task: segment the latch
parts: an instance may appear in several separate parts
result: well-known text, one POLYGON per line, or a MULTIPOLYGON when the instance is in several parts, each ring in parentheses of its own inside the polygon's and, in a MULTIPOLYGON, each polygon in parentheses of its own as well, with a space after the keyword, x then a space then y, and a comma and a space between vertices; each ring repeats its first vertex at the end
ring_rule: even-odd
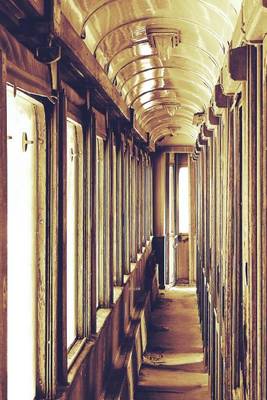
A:
POLYGON ((79 157, 80 153, 78 151, 74 152, 76 151, 72 148, 71 149, 71 161, 75 160, 73 159, 79 157))
POLYGON ((33 144, 35 142, 32 140, 28 140, 28 137, 26 132, 23 132, 22 135, 22 151, 25 152, 26 152, 29 144, 33 144))

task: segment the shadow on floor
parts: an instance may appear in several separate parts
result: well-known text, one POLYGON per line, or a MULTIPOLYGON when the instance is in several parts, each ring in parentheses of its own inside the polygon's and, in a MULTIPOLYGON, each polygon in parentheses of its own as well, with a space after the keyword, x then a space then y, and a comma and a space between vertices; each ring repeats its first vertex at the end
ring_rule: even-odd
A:
POLYGON ((208 376, 203 361, 203 353, 197 306, 196 291, 194 287, 182 286, 177 286, 160 292, 160 296, 153 310, 149 331, 148 344, 140 373, 137 392, 135 398, 137 400, 193 400, 197 399, 206 400, 210 400, 210 396, 208 384, 208 376))

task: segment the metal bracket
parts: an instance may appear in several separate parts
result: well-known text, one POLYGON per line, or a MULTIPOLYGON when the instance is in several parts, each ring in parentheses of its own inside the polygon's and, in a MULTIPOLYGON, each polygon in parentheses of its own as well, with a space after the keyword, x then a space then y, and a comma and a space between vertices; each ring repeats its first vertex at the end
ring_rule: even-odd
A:
POLYGON ((46 64, 50 64, 58 62, 61 58, 61 48, 58 44, 53 44, 53 40, 51 39, 48 44, 49 45, 37 47, 35 50, 35 58, 39 61, 46 64))

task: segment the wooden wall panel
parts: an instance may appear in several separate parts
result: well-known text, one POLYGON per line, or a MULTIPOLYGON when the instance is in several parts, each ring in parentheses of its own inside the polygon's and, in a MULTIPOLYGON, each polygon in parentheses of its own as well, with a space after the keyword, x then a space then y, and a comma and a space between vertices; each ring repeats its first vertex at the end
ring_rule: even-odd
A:
POLYGON ((1 353, 0 362, 0 400, 5 400, 7 396, 7 387, 6 383, 7 379, 7 142, 6 97, 6 56, 0 49, 0 205, 1 203, 0 212, 0 355, 1 353))

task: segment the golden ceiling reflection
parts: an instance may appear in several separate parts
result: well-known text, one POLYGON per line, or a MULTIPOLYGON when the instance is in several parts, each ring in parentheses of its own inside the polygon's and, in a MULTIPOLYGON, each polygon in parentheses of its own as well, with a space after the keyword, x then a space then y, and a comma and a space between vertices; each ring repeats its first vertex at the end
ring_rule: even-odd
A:
POLYGON ((236 23, 242 0, 127 0, 62 0, 63 11, 77 32, 81 36, 125 101, 127 105, 135 109, 135 117, 139 124, 150 136, 154 140, 163 140, 165 136, 177 144, 193 144, 200 129, 192 124, 194 113, 204 112, 208 105, 215 85, 236 23))

